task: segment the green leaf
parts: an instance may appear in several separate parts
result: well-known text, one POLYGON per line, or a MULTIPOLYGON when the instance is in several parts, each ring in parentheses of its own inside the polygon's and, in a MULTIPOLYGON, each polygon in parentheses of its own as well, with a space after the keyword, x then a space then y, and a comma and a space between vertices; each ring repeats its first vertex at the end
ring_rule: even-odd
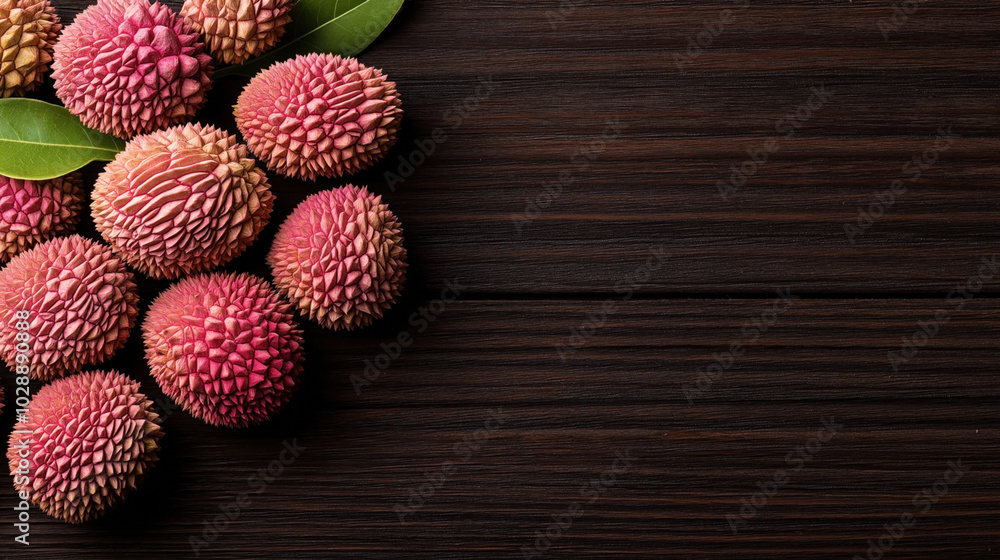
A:
POLYGON ((241 65, 230 66, 217 71, 214 76, 222 78, 231 75, 251 76, 275 63, 301 54, 318 53, 339 54, 343 56, 354 56, 360 53, 382 33, 402 7, 403 0, 298 0, 291 12, 292 21, 286 31, 284 40, 274 49, 241 65))
POLYGON ((110 161, 125 148, 125 141, 85 127, 78 118, 63 107, 32 99, 11 98, 0 100, 0 175, 21 179, 39 180, 58 177, 80 168, 92 161, 110 161))

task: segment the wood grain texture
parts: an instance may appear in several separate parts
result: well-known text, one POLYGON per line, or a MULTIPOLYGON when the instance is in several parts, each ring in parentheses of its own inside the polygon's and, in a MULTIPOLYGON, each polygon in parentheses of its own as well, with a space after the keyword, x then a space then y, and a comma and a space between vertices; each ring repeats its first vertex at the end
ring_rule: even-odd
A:
MULTIPOLYGON (((1000 320, 1000 310, 991 302, 973 301, 896 375, 886 365, 886 353, 943 305, 941 301, 797 301, 706 391, 689 405, 682 389, 735 340, 747 339, 741 327, 766 313, 771 304, 762 301, 682 300, 628 302, 565 364, 554 350, 599 302, 465 301, 454 303, 392 363, 384 375, 356 394, 350 382, 393 333, 379 332, 345 338, 310 329, 307 348, 312 375, 287 412, 261 430, 215 430, 181 412, 169 414, 162 461, 143 488, 124 508, 95 523, 73 527, 38 518, 31 558, 169 557, 190 557, 189 539, 241 493, 257 489, 247 479, 279 457, 285 438, 307 449, 201 553, 206 558, 513 558, 579 497, 580 488, 613 466, 616 451, 628 450, 634 461, 551 547, 551 557, 850 558, 911 505, 912 497, 941 478, 949 461, 960 460, 971 468, 891 551, 895 558, 984 558, 996 544, 996 501, 1000 493, 1000 427, 995 412, 1000 386, 993 367, 1000 354, 988 325, 1000 320), (790 469, 785 457, 812 437, 830 416, 843 426, 737 536, 725 522, 779 469, 790 469), (402 524, 395 510, 448 461, 458 466, 402 524), (473 453, 454 446, 486 426, 492 408, 508 416, 473 453)), ((141 350, 134 340, 117 363, 133 363, 141 350)))
MULTIPOLYGON (((823 559, 860 556, 927 491, 939 499, 883 554, 886 559, 993 558, 1000 552, 1000 298, 1000 274, 983 265, 999 253, 1000 8, 992 1, 923 2, 892 30, 894 2, 742 2, 423 0, 408 3, 388 33, 360 58, 398 81, 406 113, 402 138, 385 163, 350 180, 380 192, 403 221, 411 266, 407 292, 386 318, 362 332, 335 335, 308 325, 306 383, 284 414, 259 429, 222 431, 172 409, 147 371, 138 332, 109 364, 139 379, 167 417, 162 458, 141 490, 108 517, 82 526, 63 525, 33 510, 30 548, 13 544, 12 492, 0 492, 0 557, 21 559, 194 558, 192 543, 224 509, 236 517, 197 551, 201 559, 259 559, 767 558, 823 559), (742 186, 722 198, 716 185, 773 136, 780 145, 742 186), (852 243, 843 228, 898 178, 906 188, 852 243), (385 178, 439 129, 446 136, 402 184, 385 178), (904 165, 933 145, 940 128, 955 136, 918 178, 904 165), (725 19, 722 32, 681 70, 676 60, 708 25, 725 19), (808 103, 812 87, 834 92, 785 138, 787 118, 808 103), (259 470, 270 468, 291 440, 305 449, 261 490, 259 470), (781 471, 789 478, 752 516, 739 517, 744 506, 781 471), (462 287, 459 301, 442 306, 433 301, 456 280, 462 287), (391 360, 382 354, 404 332, 414 341, 391 360), (950 460, 969 470, 941 492, 950 460), (581 511, 566 528, 555 525, 575 502, 581 511), (386 371, 362 383, 368 361, 386 371), (798 298, 775 308, 776 289, 798 298), (553 537, 543 554, 534 547, 546 530, 553 537), (962 304, 951 291, 964 286, 972 299, 962 304), (822 433, 829 418, 844 427, 822 433), (421 308, 436 318, 423 326, 421 308)), ((274 177, 275 216, 259 242, 227 268, 269 276, 262 260, 280 220, 309 193, 328 187, 274 177)), ((220 80, 200 118, 235 130, 229 110, 245 81, 220 80)), ((86 6, 84 0, 53 0, 66 22, 86 6)), ((143 280, 139 287, 144 306, 169 283, 143 280)), ((6 371, 2 382, 9 399, 15 385, 6 371)), ((9 405, 1 425, 14 425, 9 405)), ((89 217, 80 231, 95 236, 89 217)))

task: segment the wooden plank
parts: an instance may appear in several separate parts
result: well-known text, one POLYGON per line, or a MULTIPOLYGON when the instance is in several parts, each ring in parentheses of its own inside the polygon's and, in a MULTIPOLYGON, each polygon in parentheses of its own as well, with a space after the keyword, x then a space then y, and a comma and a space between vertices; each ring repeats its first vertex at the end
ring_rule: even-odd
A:
MULTIPOLYGON (((781 284, 805 292, 898 293, 943 293, 965 277, 981 256, 993 254, 1000 238, 996 131, 1000 121, 997 105, 1000 9, 992 2, 962 2, 941 6, 922 5, 886 40, 878 27, 894 14, 891 1, 859 5, 774 2, 739 11, 709 47, 680 71, 674 57, 731 3, 593 2, 560 12, 560 2, 467 4, 451 0, 410 1, 398 25, 362 58, 398 80, 406 109, 405 132, 385 165, 351 179, 382 192, 403 221, 418 281, 439 288, 445 278, 461 277, 474 293, 606 293, 655 246, 664 246, 672 260, 639 288, 642 292, 764 293, 781 284), (781 120, 809 101, 811 88, 821 86, 834 93, 779 145, 746 183, 723 200, 717 186, 781 128, 781 120), (865 231, 849 236, 844 231, 899 178, 905 188, 865 231), (934 145, 937 130, 949 128, 956 138, 917 179, 902 166, 934 145), (408 168, 398 162, 423 147, 439 126, 447 138, 434 151, 411 177, 400 183, 384 173, 405 174, 408 168), (615 118, 623 130, 598 153, 578 155, 608 131, 606 120, 615 118), (564 23, 549 24, 549 13, 563 14, 564 23)), ((203 116, 234 130, 226 111, 243 83, 237 80, 219 87, 203 116)), ((279 217, 317 185, 275 178, 279 217)), ((58 2, 67 21, 84 2, 58 2)))
MULTIPOLYGON (((162 460, 140 492, 106 519, 71 527, 33 512, 31 549, 15 547, 9 522, 0 549, 4 559, 193 557, 192 536, 201 558, 593 558, 865 558, 870 540, 891 543, 887 558, 984 558, 996 553, 1000 478, 997 281, 992 264, 998 251, 999 6, 986 0, 923 4, 888 28, 899 3, 764 2, 738 12, 690 63, 674 57, 740 2, 539 2, 424 0, 407 3, 399 22, 361 58, 398 81, 406 112, 403 135, 385 164, 349 179, 381 192, 404 223, 411 265, 405 297, 385 319, 359 333, 335 334, 307 327, 307 374, 301 392, 281 416, 257 430, 217 430, 169 408, 162 460), (902 535, 886 537, 884 526, 919 511, 913 499, 946 476, 949 460, 968 468, 902 535), (742 186, 720 195, 718 183, 777 135, 778 147, 742 186), (844 229, 896 180, 904 182, 878 220, 851 236, 844 229), (386 176, 439 129, 447 136, 403 182, 386 176), (953 138, 916 180, 907 164, 949 127, 953 138), (420 314, 450 281, 462 284, 460 301, 442 307, 422 333, 420 314), (257 472, 281 459, 286 440, 306 449, 261 491, 257 472), (809 102, 813 87, 832 91, 787 135, 787 117, 809 102), (799 299, 769 315, 776 289, 790 289, 799 299), (381 356, 401 332, 414 340, 394 359, 381 356), (215 536, 203 531, 224 509, 236 517, 215 536), (810 440, 830 417, 844 427, 820 442, 810 440), (788 479, 771 497, 754 496, 783 470, 788 479), (559 517, 578 501, 583 512, 561 529, 559 517), (581 497, 581 488, 596 478, 597 500, 581 497), (474 451, 461 443, 491 425, 474 451), (366 360, 386 371, 365 381, 366 360), (235 515, 231 504, 243 492, 251 500, 235 515), (488 425, 497 408, 507 417, 488 425), (635 457, 625 466, 615 451, 635 457)), ((279 222, 305 195, 340 182, 303 183, 271 176, 277 198, 274 218, 259 242, 227 268, 269 276, 262 259, 279 222)), ((245 80, 219 81, 199 118, 236 131, 229 111, 245 80)), ((133 375, 153 397, 163 398, 142 360, 141 341, 136 336, 108 365, 133 375)), ((53 0, 66 23, 90 2, 53 0)), ((144 279, 139 283, 144 304, 169 284, 144 279)), ((14 495, 0 491, 0 511, 12 512, 14 495)), ((2 375, 5 393, 13 394, 13 376, 2 375)), ((88 218, 80 232, 96 235, 88 218)), ((9 405, 2 425, 14 424, 9 405)))
MULTIPOLYGON (((968 302, 896 373, 885 356, 946 303, 933 300, 794 301, 766 330, 742 325, 771 322, 767 300, 685 300, 625 302, 565 365, 553 349, 603 303, 598 301, 460 301, 451 304, 391 362, 385 373, 357 395, 350 381, 396 337, 388 322, 376 331, 344 337, 309 329, 307 383, 285 413, 263 428, 236 431, 210 428, 181 411, 168 414, 162 460, 140 493, 106 519, 82 526, 66 526, 38 515, 33 518, 31 558, 192 557, 191 539, 243 491, 252 499, 214 540, 198 548, 203 558, 403 558, 512 558, 580 497, 580 488, 615 466, 615 452, 627 450, 635 460, 615 476, 551 546, 551 557, 596 558, 758 558, 793 555, 800 558, 863 557, 869 539, 879 539, 883 525, 914 509, 913 497, 939 480, 954 460, 969 468, 892 548, 893 558, 984 557, 996 543, 995 504, 1000 495, 1000 428, 995 413, 998 397, 996 325, 1000 310, 996 300, 968 302), (736 341, 747 341, 744 354, 689 405, 681 389, 736 341), (727 520, 781 469, 790 480, 734 533, 727 520), (280 457, 286 439, 305 449, 263 492, 251 476, 280 457), (449 461, 455 464, 420 507, 409 507, 410 494, 449 461), (818 446, 809 442, 829 417, 842 426, 818 446), (801 445, 812 449, 800 471, 794 450, 801 445), (479 430, 482 443, 473 451, 460 445, 479 430), (503 415, 490 425, 491 409, 503 415)), ((141 349, 135 339, 113 365, 136 364, 141 349)), ((144 371, 132 371, 152 395, 161 396, 144 371)), ((0 511, 10 511, 14 498, 3 492, 0 511)), ((419 302, 397 313, 412 313, 433 303, 419 302)))

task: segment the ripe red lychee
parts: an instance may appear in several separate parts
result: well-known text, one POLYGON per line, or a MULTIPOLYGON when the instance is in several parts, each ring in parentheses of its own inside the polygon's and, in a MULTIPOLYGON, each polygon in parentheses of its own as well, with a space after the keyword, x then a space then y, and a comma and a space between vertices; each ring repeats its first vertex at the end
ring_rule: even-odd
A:
POLYGON ((73 173, 63 177, 40 181, 22 180, 0 176, 0 261, 6 261, 33 244, 73 230, 78 222, 83 205, 82 181, 79 174, 73 173))
POLYGON ((379 70, 365 66, 355 59, 325 54, 309 54, 276 64, 256 76, 247 86, 239 98, 235 110, 236 121, 250 148, 269 168, 287 176, 313 180, 319 177, 338 177, 365 169, 383 157, 396 140, 402 116, 401 102, 394 82, 387 81, 379 70))
POLYGON ((51 239, 16 256, 0 272, 0 355, 12 370, 24 363, 22 355, 27 355, 30 378, 51 379, 78 371, 84 366, 98 364, 113 355, 126 341, 138 315, 138 296, 132 275, 107 246, 76 235, 51 239), (24 311, 29 315, 27 329, 16 328, 24 311))
POLYGON ((85 9, 65 30, 56 46, 53 66, 56 92, 67 108, 89 127, 124 138, 152 131, 189 120, 205 102, 210 83, 212 58, 205 51, 200 36, 166 6, 146 0, 98 0, 97 4, 85 9))
POLYGON ((145 475, 157 460, 158 440, 163 436, 158 415, 153 410, 153 404, 141 391, 138 383, 117 372, 94 371, 71 376, 42 387, 30 402, 27 411, 16 425, 10 437, 7 457, 16 490, 50 516, 72 523, 79 523, 97 518, 122 501, 128 491, 136 489, 145 475))
POLYGON ((143 326, 146 354, 152 373, 164 392, 191 414, 213 425, 242 427, 263 422, 290 400, 302 370, 302 336, 290 309, 264 280, 248 274, 226 274, 216 273, 185 278, 165 291, 153 302, 143 326))
POLYGON ((350 185, 338 189, 319 192, 305 199, 282 224, 267 257, 279 291, 296 305, 301 313, 325 327, 336 329, 351 329, 365 326, 381 316, 398 298, 405 276, 406 266, 401 227, 397 218, 380 199, 363 188, 350 185))

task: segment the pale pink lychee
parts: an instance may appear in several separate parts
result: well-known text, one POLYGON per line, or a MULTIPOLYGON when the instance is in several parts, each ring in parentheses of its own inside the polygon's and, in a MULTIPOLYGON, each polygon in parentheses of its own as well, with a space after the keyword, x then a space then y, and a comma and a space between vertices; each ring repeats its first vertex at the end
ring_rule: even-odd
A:
POLYGON ((146 0, 98 0, 97 4, 85 9, 65 30, 56 46, 53 66, 56 92, 67 108, 89 127, 124 138, 162 128, 189 120, 205 102, 210 83, 212 59, 205 51, 200 36, 166 6, 146 0))
POLYGON ((108 358, 125 343, 138 315, 138 295, 132 276, 123 263, 107 246, 76 235, 46 241, 16 256, 0 272, 0 355, 13 372, 20 366, 28 365, 28 376, 37 379, 51 379, 79 371, 82 367, 97 364, 108 358), (25 312, 29 315, 27 329, 18 328, 25 312))
POLYGON ((79 174, 73 173, 63 177, 40 181, 22 180, 0 176, 0 261, 4 262, 33 244, 73 230, 78 222, 83 205, 82 181, 79 174))
POLYGON ((400 223, 396 217, 381 200, 364 189, 349 185, 338 189, 319 192, 305 199, 282 224, 267 257, 279 291, 296 305, 301 313, 325 327, 337 330, 363 327, 380 317, 397 299, 404 281, 407 264, 400 223))
POLYGON ((92 196, 93 217, 98 231, 131 266, 154 278, 177 278, 188 273, 206 271, 229 262, 254 241, 272 213, 273 198, 265 175, 234 136, 210 126, 187 124, 134 138, 98 178, 92 196))
POLYGON ((140 390, 140 384, 117 372, 93 371, 61 379, 39 389, 11 434, 7 456, 16 491, 27 494, 30 502, 51 516, 72 523, 79 523, 97 518, 122 501, 129 490, 135 490, 157 460, 158 442, 163 434, 159 417, 153 410, 153 404, 140 390))
POLYGON ((338 177, 365 169, 383 157, 396 140, 402 116, 401 102, 394 82, 387 81, 379 70, 365 66, 355 59, 325 54, 309 54, 276 64, 256 76, 247 86, 239 98, 235 110, 236 121, 250 148, 269 168, 287 176, 313 180, 319 177, 338 177))
POLYGON ((289 307, 264 280, 248 274, 214 274, 187 277, 165 291, 153 302, 142 328, 151 372, 164 392, 191 414, 213 425, 241 427, 259 423, 268 418, 290 400, 302 370, 302 336, 289 307))

